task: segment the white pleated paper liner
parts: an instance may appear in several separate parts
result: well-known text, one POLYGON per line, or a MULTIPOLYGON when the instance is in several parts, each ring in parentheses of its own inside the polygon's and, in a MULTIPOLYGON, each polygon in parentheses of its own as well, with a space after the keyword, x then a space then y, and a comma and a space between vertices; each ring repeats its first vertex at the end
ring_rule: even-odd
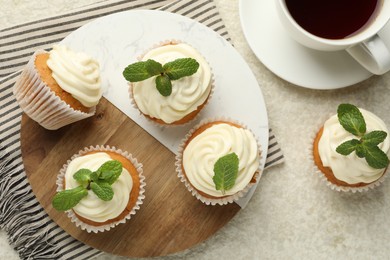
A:
POLYGON ((55 130, 69 124, 89 117, 94 115, 96 107, 91 108, 89 113, 85 113, 81 111, 73 109, 69 104, 62 100, 42 81, 36 68, 35 67, 35 60, 37 55, 47 53, 46 51, 38 50, 33 54, 13 88, 13 92, 20 107, 29 117, 45 128, 51 130, 55 130))
POLYGON ((258 183, 262 175, 261 164, 259 164, 258 168, 253 175, 255 182, 247 184, 244 189, 234 194, 227 196, 219 198, 214 198, 206 197, 199 193, 191 184, 185 175, 182 168, 183 158, 183 153, 188 141, 195 132, 198 129, 204 125, 215 122, 221 122, 232 123, 250 131, 256 139, 259 153, 259 159, 261 159, 263 153, 260 144, 258 140, 251 130, 243 124, 229 118, 221 117, 219 118, 214 118, 204 119, 187 133, 187 135, 183 138, 178 149, 178 153, 176 157, 176 161, 175 163, 177 175, 180 180, 191 193, 195 197, 202 202, 207 205, 225 205, 231 203, 238 200, 247 194, 247 193, 252 187, 258 183))
POLYGON ((76 226, 90 233, 91 232, 97 233, 107 231, 115 227, 120 224, 122 224, 131 219, 131 216, 136 214, 136 211, 140 209, 140 205, 143 204, 145 189, 145 178, 143 175, 143 171, 142 164, 138 163, 137 159, 133 157, 130 153, 121 150, 114 147, 97 145, 96 147, 91 146, 85 148, 78 153, 72 156, 62 168, 58 174, 56 183, 57 185, 57 192, 62 191, 64 186, 64 179, 67 167, 72 160, 85 154, 91 152, 103 152, 107 151, 116 153, 124 157, 130 161, 136 169, 138 173, 140 182, 140 191, 136 203, 129 213, 123 218, 117 221, 111 222, 111 223, 99 226, 95 226, 85 223, 79 219, 76 215, 73 210, 66 211, 67 215, 76 226))

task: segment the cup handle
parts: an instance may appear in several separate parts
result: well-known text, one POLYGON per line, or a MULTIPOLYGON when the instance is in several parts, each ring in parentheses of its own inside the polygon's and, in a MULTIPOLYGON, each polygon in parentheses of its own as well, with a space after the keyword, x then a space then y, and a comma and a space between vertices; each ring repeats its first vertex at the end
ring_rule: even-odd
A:
POLYGON ((390 51, 380 37, 377 34, 369 39, 361 43, 354 46, 348 48, 347 52, 365 68, 369 71, 374 74, 380 75, 385 73, 390 70, 390 51))

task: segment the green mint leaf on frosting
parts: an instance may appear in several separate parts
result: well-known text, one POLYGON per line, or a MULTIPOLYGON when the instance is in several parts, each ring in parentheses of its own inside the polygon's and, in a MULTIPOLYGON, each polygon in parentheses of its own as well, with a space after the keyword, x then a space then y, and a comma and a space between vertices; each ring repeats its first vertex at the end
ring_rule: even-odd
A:
POLYGON ((165 73, 166 73, 171 80, 175 80, 179 79, 183 77, 192 75, 197 71, 199 67, 199 63, 194 59, 190 58, 180 58, 168 63, 164 64, 163 68, 165 73))
POLYGON ((92 182, 90 186, 92 191, 102 200, 105 201, 109 201, 113 198, 114 194, 113 190, 110 184, 106 182, 102 181, 103 182, 92 182))
POLYGON ((65 211, 70 209, 77 205, 81 199, 88 195, 88 190, 81 185, 77 187, 72 189, 62 191, 57 193, 54 197, 52 201, 52 205, 56 210, 61 211, 65 211))
POLYGON ((349 104, 340 104, 337 111, 339 121, 345 130, 355 135, 360 137, 363 136, 366 131, 366 124, 362 114, 356 106, 349 104))
POLYGON ((100 174, 97 181, 102 180, 108 181, 110 179, 115 177, 115 174, 111 171, 107 171, 103 172, 100 172, 100 174))
POLYGON ((336 148, 336 152, 337 152, 343 155, 348 155, 357 149, 357 147, 360 143, 360 141, 356 139, 352 139, 352 140, 347 141, 343 143, 336 148))
POLYGON ((177 80, 184 77, 193 75, 197 71, 199 67, 199 63, 195 59, 191 58, 180 58, 173 61, 167 63, 163 65, 156 61, 149 59, 146 61, 142 61, 131 64, 124 69, 123 75, 127 81, 132 82, 137 82, 142 81, 154 76, 157 76, 155 81, 157 89, 161 95, 165 96, 169 96, 172 92, 172 80, 177 80))
POLYGON ((111 160, 102 164, 96 171, 92 171, 88 169, 81 169, 73 174, 73 178, 82 185, 75 188, 62 191, 56 194, 53 199, 52 202, 53 207, 58 210, 61 211, 69 210, 78 204, 82 198, 88 195, 88 190, 92 190, 100 199, 104 201, 108 201, 112 199, 114 195, 114 192, 111 186, 119 177, 123 171, 122 163, 116 160, 111 160))
POLYGON ((127 81, 133 82, 137 82, 142 81, 151 77, 146 67, 146 62, 138 62, 134 63, 125 68, 123 72, 123 75, 127 81))
POLYGON ((160 75, 156 77, 156 87, 159 92, 162 96, 169 96, 172 92, 172 85, 171 81, 167 75, 160 75))
POLYGON ((238 171, 239 159, 236 153, 230 153, 218 159, 214 165, 214 172, 213 181, 217 190, 221 190, 222 193, 225 194, 225 192, 233 187, 237 178, 238 174, 238 171))
POLYGON ((372 132, 365 134, 361 139, 363 143, 374 145, 378 145, 379 144, 385 140, 387 136, 387 133, 383 131, 372 131, 372 132))
POLYGON ((373 145, 366 145, 365 147, 364 145, 365 151, 365 158, 367 162, 372 168, 379 169, 385 168, 388 166, 389 162, 388 156, 377 146, 373 145))
POLYGON ((92 172, 90 176, 91 181, 97 182, 98 181, 99 181, 100 172, 96 171, 94 172, 92 172))
POLYGON ((360 143, 356 148, 356 155, 360 158, 364 158, 366 155, 366 151, 364 146, 360 143))
POLYGON ((97 170, 101 172, 99 176, 99 179, 107 182, 110 184, 112 184, 118 179, 122 172, 122 165, 119 161, 113 160, 112 160, 104 163, 104 164, 97 170))
POLYGON ((91 175, 92 171, 88 169, 81 169, 74 173, 73 177, 76 181, 80 183, 80 184, 87 185, 88 183, 91 179, 91 175))
POLYGON ((386 132, 377 130, 366 133, 366 124, 363 116, 360 111, 356 106, 349 104, 340 104, 337 111, 339 121, 343 128, 350 133, 360 138, 360 140, 354 139, 346 141, 339 145, 336 149, 337 152, 343 155, 349 155, 354 151, 359 158, 365 158, 366 162, 373 168, 378 169, 386 168, 390 162, 387 155, 377 146, 385 140, 387 136, 386 132))
POLYGON ((148 72, 150 76, 153 76, 162 74, 164 71, 163 72, 163 67, 160 63, 150 59, 148 59, 145 63, 147 72, 148 72))

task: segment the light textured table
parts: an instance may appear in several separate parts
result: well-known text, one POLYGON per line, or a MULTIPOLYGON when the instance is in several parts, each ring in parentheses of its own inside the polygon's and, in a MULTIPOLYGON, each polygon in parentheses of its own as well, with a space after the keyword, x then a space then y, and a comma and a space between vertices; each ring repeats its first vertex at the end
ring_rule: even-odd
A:
MULTIPOLYGON (((277 77, 258 61, 247 44, 243 35, 238 14, 238 0, 215 0, 235 46, 247 62, 256 76, 264 96, 268 111, 269 123, 283 149, 286 159, 285 163, 267 170, 263 176, 253 198, 245 209, 240 211, 232 221, 207 241, 191 249, 161 259, 347 259, 390 259, 390 249, 388 242, 390 235, 390 181, 389 177, 378 189, 362 194, 341 194, 331 190, 322 183, 312 170, 312 163, 309 158, 309 150, 313 135, 321 122, 320 117, 324 118, 335 111, 339 103, 350 102, 373 112, 380 117, 390 126, 390 72, 382 76, 375 76, 359 84, 343 89, 328 91, 311 90, 295 86, 277 77)), ((6 27, 62 12, 98 1, 90 0, 0 0, 0 28, 6 27)), ((4 230, 0 232, 0 259, 18 259, 17 255, 8 244, 4 230)), ((98 259, 114 259, 111 255, 105 254, 98 259)))

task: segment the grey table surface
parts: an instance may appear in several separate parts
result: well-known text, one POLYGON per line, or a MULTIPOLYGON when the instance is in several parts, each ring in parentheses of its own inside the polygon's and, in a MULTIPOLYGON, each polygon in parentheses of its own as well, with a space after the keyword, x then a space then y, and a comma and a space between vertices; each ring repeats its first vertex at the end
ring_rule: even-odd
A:
MULTIPOLYGON (((390 97, 390 73, 380 76, 374 76, 358 84, 337 90, 316 90, 299 87, 285 81, 268 70, 255 56, 246 41, 240 23, 238 0, 215 0, 217 6, 230 34, 233 43, 238 52, 243 56, 255 75, 265 99, 269 119, 269 123, 280 143, 286 159, 285 163, 268 169, 263 176, 257 190, 247 207, 236 215, 233 220, 208 240, 183 252, 155 259, 334 259, 390 259, 390 249, 387 245, 390 234, 390 181, 388 177, 380 187, 365 193, 349 194, 332 191, 316 176, 310 156, 310 148, 313 136, 325 118, 336 111, 338 104, 346 102, 352 103, 375 113, 390 125, 389 101, 390 97)), ((0 28, 4 28, 54 14, 64 12, 74 8, 97 2, 96 0, 0 0, 0 28)), ((0 259, 18 259, 17 254, 8 244, 5 232, 0 229, 0 259)), ((123 259, 107 254, 103 254, 97 259, 123 259)))

